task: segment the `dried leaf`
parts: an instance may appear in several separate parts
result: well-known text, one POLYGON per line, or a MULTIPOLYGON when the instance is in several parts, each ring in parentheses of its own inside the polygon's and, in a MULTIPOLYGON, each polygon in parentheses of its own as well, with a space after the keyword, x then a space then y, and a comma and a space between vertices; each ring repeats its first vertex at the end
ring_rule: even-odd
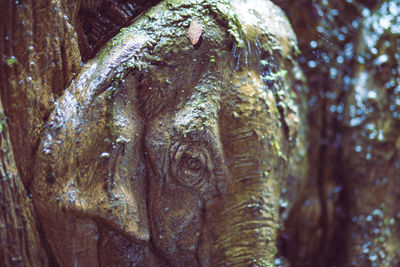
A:
POLYGON ((189 27, 188 34, 190 40, 193 45, 196 45, 199 41, 200 38, 203 31, 203 25, 200 21, 198 17, 195 17, 191 22, 189 27))

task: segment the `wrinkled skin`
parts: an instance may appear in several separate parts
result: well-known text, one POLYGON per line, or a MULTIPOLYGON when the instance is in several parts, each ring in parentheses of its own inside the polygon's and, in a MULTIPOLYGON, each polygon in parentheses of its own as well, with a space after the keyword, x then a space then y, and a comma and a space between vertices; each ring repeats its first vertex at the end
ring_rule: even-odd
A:
POLYGON ((37 155, 31 190, 44 232, 56 262, 61 265, 96 266, 243 266, 251 264, 268 264, 273 262, 278 218, 278 200, 297 130, 297 115, 290 86, 294 83, 295 62, 291 60, 295 50, 295 38, 282 12, 268 1, 232 1, 232 8, 226 3, 211 0, 198 3, 188 1, 185 5, 169 1, 163 2, 118 35, 88 64, 59 100, 49 119, 37 155), (200 45, 193 47, 187 36, 187 27, 196 15, 206 25, 200 45))

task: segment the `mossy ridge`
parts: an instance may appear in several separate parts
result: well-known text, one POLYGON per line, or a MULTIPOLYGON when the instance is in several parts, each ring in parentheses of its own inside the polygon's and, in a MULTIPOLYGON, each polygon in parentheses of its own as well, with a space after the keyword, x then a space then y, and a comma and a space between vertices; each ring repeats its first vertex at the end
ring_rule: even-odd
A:
POLYGON ((194 0, 188 1, 181 1, 172 0, 165 1, 152 8, 132 25, 128 27, 121 29, 119 34, 112 38, 99 53, 98 57, 103 61, 112 51, 121 47, 130 36, 145 36, 142 46, 142 50, 143 60, 160 62, 173 50, 178 47, 184 51, 190 49, 187 39, 187 29, 191 18, 198 16, 207 29, 207 23, 210 22, 208 16, 213 15, 218 23, 222 22, 228 26, 228 32, 239 46, 243 45, 241 26, 237 16, 235 15, 229 2, 213 0, 199 1, 194 0), (157 23, 152 22, 157 21, 157 23))

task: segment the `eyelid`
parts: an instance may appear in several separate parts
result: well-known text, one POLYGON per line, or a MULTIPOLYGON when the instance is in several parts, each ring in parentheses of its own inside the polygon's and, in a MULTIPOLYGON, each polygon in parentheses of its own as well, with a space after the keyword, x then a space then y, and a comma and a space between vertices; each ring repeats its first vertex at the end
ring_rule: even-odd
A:
POLYGON ((170 152, 170 172, 174 179, 180 184, 184 186, 193 187, 201 187, 208 182, 211 169, 211 163, 210 154, 207 148, 203 144, 189 143, 180 143, 172 146, 170 152), (192 163, 199 166, 191 166, 191 163, 186 162, 191 159, 193 159, 198 162, 192 163))

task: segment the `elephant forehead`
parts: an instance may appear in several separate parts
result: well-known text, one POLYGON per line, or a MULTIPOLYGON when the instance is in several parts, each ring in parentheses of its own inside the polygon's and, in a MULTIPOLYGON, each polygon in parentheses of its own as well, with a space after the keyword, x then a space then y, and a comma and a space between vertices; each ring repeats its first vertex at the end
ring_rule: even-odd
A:
POLYGON ((224 80, 223 75, 213 74, 207 72, 198 82, 194 88, 193 92, 188 99, 183 102, 178 104, 178 109, 174 117, 173 124, 174 129, 179 135, 184 136, 191 133, 197 134, 201 132, 206 132, 210 133, 213 132, 213 128, 217 123, 221 90, 221 88, 228 82, 224 80))
POLYGON ((178 111, 174 119, 173 124, 174 128, 180 135, 185 136, 191 133, 198 133, 205 132, 216 124, 217 120, 218 111, 216 106, 204 99, 208 98, 200 94, 196 94, 182 109, 178 111))

